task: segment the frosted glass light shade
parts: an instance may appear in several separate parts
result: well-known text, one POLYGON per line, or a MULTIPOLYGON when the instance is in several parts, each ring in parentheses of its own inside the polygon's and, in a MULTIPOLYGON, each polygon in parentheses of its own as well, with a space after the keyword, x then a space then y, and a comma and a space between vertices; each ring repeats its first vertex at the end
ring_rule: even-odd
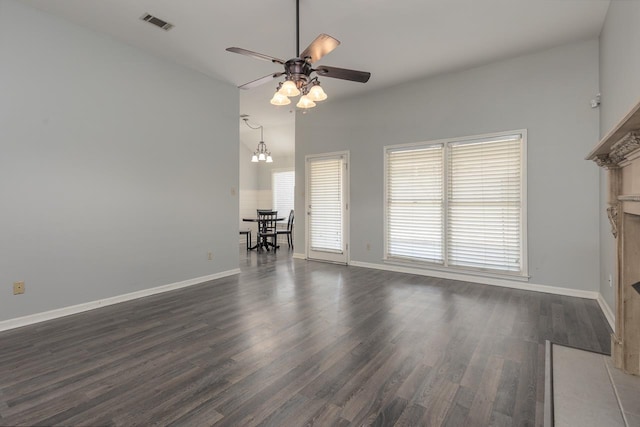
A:
POLYGON ((285 95, 281 94, 280 92, 276 92, 270 102, 273 105, 281 106, 290 104, 291 100, 285 95))
POLYGON ((304 95, 300 98, 300 99, 296 106, 299 108, 305 109, 312 108, 316 106, 315 102, 308 97, 310 96, 304 95))
POLYGON ((266 158, 266 163, 272 163, 273 161, 273 160, 270 154, 268 154, 266 158))
POLYGON ((280 94, 290 97, 297 96, 301 93, 300 92, 296 85, 293 81, 289 80, 288 80, 283 83, 283 84, 279 91, 280 94))
POLYGON ((314 85, 310 90, 308 94, 308 97, 313 101, 322 101, 327 99, 327 95, 324 91, 321 86, 318 85, 314 85))
POLYGON ((258 162, 258 156, 254 153, 251 159, 251 162, 258 162))
POLYGON ((264 153, 259 153, 258 160, 261 161, 265 161, 266 157, 264 153))

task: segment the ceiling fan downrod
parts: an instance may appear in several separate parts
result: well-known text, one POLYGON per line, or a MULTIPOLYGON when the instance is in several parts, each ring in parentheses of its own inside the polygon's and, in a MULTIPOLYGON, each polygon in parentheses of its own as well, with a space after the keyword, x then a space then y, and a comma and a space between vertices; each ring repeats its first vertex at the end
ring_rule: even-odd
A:
POLYGON ((296 0, 296 57, 300 57, 300 48, 299 44, 300 40, 299 31, 299 0, 296 0))

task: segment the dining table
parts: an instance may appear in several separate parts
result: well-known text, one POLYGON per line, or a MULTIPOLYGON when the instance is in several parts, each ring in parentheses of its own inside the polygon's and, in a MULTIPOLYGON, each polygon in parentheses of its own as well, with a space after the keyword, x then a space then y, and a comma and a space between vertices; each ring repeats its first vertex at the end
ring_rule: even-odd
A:
MULTIPOLYGON (((279 245, 275 245, 267 240, 266 238, 261 239, 257 238, 256 245, 249 247, 250 250, 257 249, 263 247, 268 251, 270 246, 274 246, 274 250, 279 248, 279 245)), ((243 222, 252 222, 259 223, 260 220, 256 217, 257 218, 242 218, 243 222)), ((278 217, 274 220, 277 222, 282 222, 288 219, 285 217, 278 217)), ((259 232, 258 235, 259 237, 259 232)))

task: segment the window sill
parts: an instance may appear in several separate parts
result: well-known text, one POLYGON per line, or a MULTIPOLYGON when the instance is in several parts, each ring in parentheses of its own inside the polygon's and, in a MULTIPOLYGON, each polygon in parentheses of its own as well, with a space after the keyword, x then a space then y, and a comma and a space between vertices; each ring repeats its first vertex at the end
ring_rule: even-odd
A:
POLYGON ((516 273, 499 273, 482 270, 459 268, 461 267, 446 267, 435 264, 432 264, 424 262, 393 259, 382 259, 385 264, 417 269, 427 272, 431 271, 443 273, 448 273, 454 275, 463 275, 471 277, 481 277, 495 279, 500 279, 513 281, 528 282, 530 278, 529 275, 516 273))

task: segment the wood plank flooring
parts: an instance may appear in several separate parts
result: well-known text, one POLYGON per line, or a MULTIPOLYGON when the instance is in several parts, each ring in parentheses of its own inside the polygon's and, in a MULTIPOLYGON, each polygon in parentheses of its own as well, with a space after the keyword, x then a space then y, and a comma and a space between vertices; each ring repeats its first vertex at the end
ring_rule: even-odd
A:
POLYGON ((352 267, 293 260, 287 251, 246 255, 242 250, 240 275, 64 318, 0 333, 0 425, 93 425, 339 426, 356 425, 397 426, 530 426, 543 424, 544 340, 608 353, 610 331, 596 301, 352 267))

